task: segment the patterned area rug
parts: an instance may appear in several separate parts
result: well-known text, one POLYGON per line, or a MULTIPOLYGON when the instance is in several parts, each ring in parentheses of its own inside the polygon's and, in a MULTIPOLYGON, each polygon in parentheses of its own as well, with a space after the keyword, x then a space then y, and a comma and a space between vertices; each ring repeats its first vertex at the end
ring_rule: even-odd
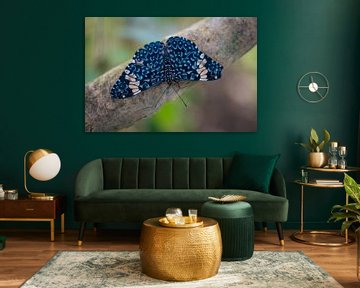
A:
POLYGON ((58 253, 36 274, 23 284, 22 288, 53 288, 69 287, 78 288, 99 287, 103 288, 112 287, 166 288, 181 287, 201 288, 224 287, 253 287, 260 288, 265 287, 308 288, 316 288, 320 287, 333 288, 343 287, 301 252, 278 252, 262 251, 254 252, 254 256, 247 261, 222 262, 218 275, 204 280, 185 282, 170 282, 153 279, 141 273, 139 252, 116 251, 64 251, 58 253))

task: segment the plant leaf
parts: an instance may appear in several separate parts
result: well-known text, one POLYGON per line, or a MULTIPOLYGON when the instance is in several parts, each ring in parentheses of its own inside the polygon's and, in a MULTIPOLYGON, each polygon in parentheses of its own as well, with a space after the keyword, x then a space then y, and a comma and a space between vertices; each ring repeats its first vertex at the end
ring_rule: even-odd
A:
POLYGON ((319 140, 318 135, 315 129, 313 128, 311 128, 311 133, 310 131, 311 138, 317 145, 319 140))
POLYGON ((358 204, 354 203, 351 203, 347 205, 334 205, 332 208, 332 209, 331 213, 341 211, 346 211, 346 210, 351 212, 357 215, 360 215, 360 210, 355 206, 358 204), (334 211, 337 209, 338 209, 338 211, 334 211))
POLYGON ((310 135, 309 139, 309 143, 308 141, 310 148, 311 146, 311 152, 316 152, 316 147, 317 145, 311 137, 310 135))
POLYGON ((311 138, 311 135, 309 139, 309 144, 311 148, 311 152, 318 152, 317 149, 318 147, 316 146, 318 146, 316 142, 311 138))
POLYGON ((329 221, 333 221, 332 220, 336 222, 336 221, 345 220, 346 218, 351 219, 357 220, 359 215, 349 212, 333 212, 331 218, 330 216, 329 221))
POLYGON ((317 152, 320 152, 324 150, 324 146, 325 144, 324 140, 318 145, 319 151, 317 152))
POLYGON ((327 131, 329 130, 323 129, 324 139, 324 144, 325 144, 329 141, 331 137, 330 138, 330 133, 327 131))
POLYGON ((301 146, 302 146, 302 147, 310 152, 312 151, 312 147, 307 143, 306 144, 304 143, 294 143, 301 146))
POLYGON ((345 173, 344 180, 344 185, 346 193, 358 204, 360 204, 360 187, 352 177, 345 173))
POLYGON ((359 221, 357 220, 354 220, 350 221, 344 221, 342 224, 341 228, 341 232, 344 233, 345 230, 350 228, 351 225, 359 221))

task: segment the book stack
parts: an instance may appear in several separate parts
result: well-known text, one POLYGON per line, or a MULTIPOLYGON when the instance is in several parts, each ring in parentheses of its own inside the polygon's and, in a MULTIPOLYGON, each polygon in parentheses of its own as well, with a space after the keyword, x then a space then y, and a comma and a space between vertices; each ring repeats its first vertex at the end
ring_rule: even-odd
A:
POLYGON ((335 185, 342 184, 339 180, 333 179, 316 179, 315 182, 316 184, 329 185, 335 185))

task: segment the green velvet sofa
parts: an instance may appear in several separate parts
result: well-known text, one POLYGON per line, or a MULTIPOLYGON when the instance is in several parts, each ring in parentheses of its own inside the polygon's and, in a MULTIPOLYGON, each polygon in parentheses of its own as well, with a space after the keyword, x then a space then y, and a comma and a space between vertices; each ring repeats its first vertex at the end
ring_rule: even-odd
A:
POLYGON ((254 221, 262 223, 275 222, 281 246, 284 242, 282 223, 287 221, 288 209, 288 200, 286 196, 286 188, 283 176, 276 167, 272 174, 268 193, 246 190, 222 188, 232 161, 231 157, 219 158, 114 158, 96 159, 84 165, 80 170, 76 178, 75 189, 74 208, 75 220, 80 222, 78 245, 82 245, 86 223, 140 223, 146 219, 163 215, 168 207, 180 207, 186 214, 187 208, 194 208, 200 210, 202 204, 211 196, 219 197, 228 194, 238 194, 247 196, 246 201, 251 204, 254 214, 254 221))

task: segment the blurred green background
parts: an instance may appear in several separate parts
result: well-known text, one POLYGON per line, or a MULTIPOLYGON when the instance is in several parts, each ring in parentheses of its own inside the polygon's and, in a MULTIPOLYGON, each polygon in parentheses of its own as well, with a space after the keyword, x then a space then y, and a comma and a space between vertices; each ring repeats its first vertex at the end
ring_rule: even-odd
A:
MULTIPOLYGON (((124 131, 157 132, 255 132, 257 127, 257 48, 256 46, 232 65, 224 69, 221 80, 205 82, 198 81, 196 85, 182 90, 178 93, 187 104, 187 108, 178 97, 174 100, 166 103, 152 116, 142 120, 124 131)), ((197 17, 85 17, 85 83, 89 82, 112 68, 131 59, 137 50, 149 42, 161 40, 181 30, 202 19, 197 17)), ((142 97, 140 93, 133 97, 142 97)))

